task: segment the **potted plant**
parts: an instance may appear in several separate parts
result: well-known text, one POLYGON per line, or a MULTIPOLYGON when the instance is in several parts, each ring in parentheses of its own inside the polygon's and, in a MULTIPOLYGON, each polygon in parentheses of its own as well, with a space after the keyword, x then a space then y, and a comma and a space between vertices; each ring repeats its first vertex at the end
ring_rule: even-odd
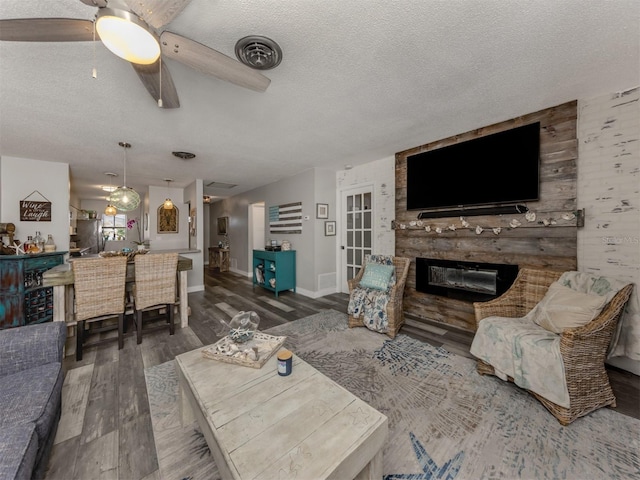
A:
POLYGON ((132 243, 137 245, 138 250, 145 250, 149 245, 148 241, 143 239, 139 218, 134 218, 136 219, 131 219, 127 221, 127 230, 131 230, 135 227, 137 231, 138 235, 138 240, 134 240, 130 243, 132 243))

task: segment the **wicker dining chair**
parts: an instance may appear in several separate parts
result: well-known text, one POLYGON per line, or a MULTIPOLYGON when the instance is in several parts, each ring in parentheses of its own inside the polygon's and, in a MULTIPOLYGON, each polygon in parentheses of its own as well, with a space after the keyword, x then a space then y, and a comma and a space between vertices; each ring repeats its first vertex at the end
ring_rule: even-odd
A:
MULTIPOLYGON (((135 282, 133 290, 134 321, 137 333, 137 343, 141 344, 142 340, 143 312, 158 311, 157 315, 147 318, 148 321, 160 318, 166 318, 171 336, 175 332, 174 320, 174 311, 177 301, 176 297, 177 287, 177 273, 178 253, 155 254, 151 253, 146 255, 137 255, 134 260, 135 270, 135 282)), ((153 328, 167 327, 164 324, 153 328)))
POLYGON ((98 345, 115 338, 102 338, 91 343, 86 343, 89 335, 96 334, 114 329, 113 325, 104 325, 93 328, 90 324, 97 322, 104 324, 106 320, 117 318, 118 339, 118 348, 123 349, 124 338, 125 292, 127 257, 121 257, 80 259, 72 261, 72 269, 74 276, 74 287, 75 307, 74 322, 70 325, 76 324, 76 360, 81 361, 84 347, 98 345))
MULTIPOLYGON (((395 269, 396 281, 389 291, 389 300, 386 307, 386 312, 388 320, 388 328, 387 335, 394 338, 404 323, 403 300, 405 286, 410 264, 410 259, 402 257, 393 257, 393 262, 395 269)), ((364 265, 355 277, 349 280, 348 283, 350 294, 357 288, 363 276, 365 270, 364 265)), ((348 324, 350 328, 364 326, 363 319, 349 315, 348 324)))
MULTIPOLYGON (((532 391, 527 390, 549 410, 562 425, 567 425, 578 418, 604 406, 616 407, 616 402, 605 367, 606 354, 618 321, 633 290, 633 284, 628 284, 620 290, 592 321, 584 326, 566 329, 560 336, 560 349, 569 397, 569 407, 560 406, 532 391)), ((560 278, 563 272, 523 268, 510 288, 501 296, 491 301, 473 303, 478 326, 486 317, 522 318, 542 300, 551 284, 560 278)), ((496 375, 495 367, 481 360, 477 359, 477 371, 483 375, 496 375)), ((509 376, 508 380, 513 383, 514 379, 509 376)))

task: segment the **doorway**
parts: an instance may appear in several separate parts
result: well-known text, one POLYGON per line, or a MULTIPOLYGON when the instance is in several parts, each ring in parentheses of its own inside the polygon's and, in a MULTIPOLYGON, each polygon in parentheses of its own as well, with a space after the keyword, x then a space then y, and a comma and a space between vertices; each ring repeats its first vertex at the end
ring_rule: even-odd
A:
POLYGON ((349 292, 347 281, 355 277, 363 264, 365 256, 373 252, 373 233, 374 229, 373 204, 373 185, 364 185, 356 188, 342 190, 340 195, 341 201, 340 243, 341 247, 340 290, 343 294, 349 292))
POLYGON ((265 202, 257 202, 249 205, 248 218, 248 258, 249 274, 252 274, 251 267, 253 260, 253 250, 263 250, 265 246, 265 202))

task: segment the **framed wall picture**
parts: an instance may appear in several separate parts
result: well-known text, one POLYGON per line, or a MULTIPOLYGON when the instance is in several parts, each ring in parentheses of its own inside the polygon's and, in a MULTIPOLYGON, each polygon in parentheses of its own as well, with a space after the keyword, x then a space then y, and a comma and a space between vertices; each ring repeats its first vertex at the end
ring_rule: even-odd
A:
POLYGON ((172 209, 165 209, 161 204, 157 210, 157 233, 178 233, 178 228, 179 224, 178 219, 179 212, 178 208, 174 205, 172 209))
POLYGON ((220 235, 224 235, 228 234, 228 217, 226 216, 224 217, 218 217, 217 222, 217 234, 220 235))
POLYGON ((325 204, 319 203, 317 204, 316 205, 316 218, 319 219, 328 219, 329 215, 328 208, 328 204, 325 204))
POLYGON ((336 222, 334 221, 325 221, 325 236, 335 236, 336 234, 336 222))

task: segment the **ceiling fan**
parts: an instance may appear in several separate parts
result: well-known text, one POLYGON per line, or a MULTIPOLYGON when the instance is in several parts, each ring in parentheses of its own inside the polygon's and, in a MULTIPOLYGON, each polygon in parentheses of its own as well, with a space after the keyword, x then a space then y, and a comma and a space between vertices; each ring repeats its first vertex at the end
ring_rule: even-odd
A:
MULTIPOLYGON (((90 41, 101 40, 110 51, 130 62, 146 89, 162 108, 176 108, 180 106, 178 95, 163 57, 173 59, 201 72, 255 91, 265 92, 271 80, 252 68, 200 43, 167 30, 159 31, 181 13, 191 0, 79 0, 84 4, 98 8, 95 23, 91 20, 62 18, 0 19, 0 41, 57 42, 90 41)), ((273 42, 275 49, 272 54, 277 57, 282 56, 279 47, 273 42)), ((265 69, 264 65, 255 67, 265 69)))

